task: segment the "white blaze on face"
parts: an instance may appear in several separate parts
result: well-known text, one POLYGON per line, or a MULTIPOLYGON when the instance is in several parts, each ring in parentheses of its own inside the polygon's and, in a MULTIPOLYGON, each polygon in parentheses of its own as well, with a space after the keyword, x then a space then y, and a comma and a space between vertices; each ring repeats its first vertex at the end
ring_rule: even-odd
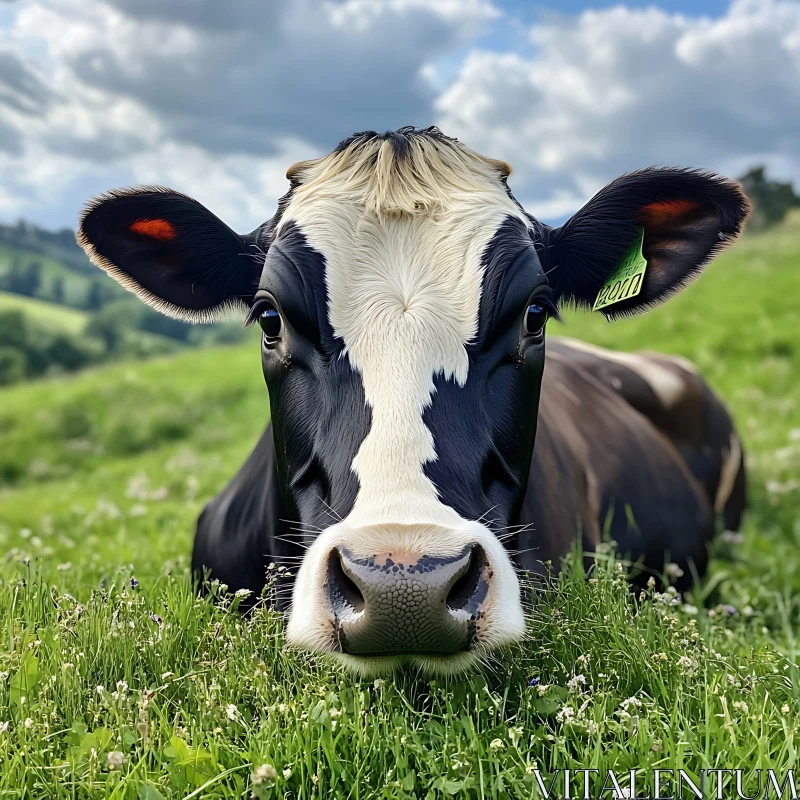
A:
MULTIPOLYGON (((481 255, 508 215, 529 222, 507 194, 496 173, 483 166, 483 172, 458 176, 463 184, 451 186, 445 204, 439 199, 422 198, 410 213, 385 213, 386 195, 368 198, 345 170, 315 185, 301 186, 283 214, 281 226, 293 221, 302 231, 309 245, 325 257, 329 320, 335 335, 342 340, 351 366, 359 372, 372 417, 370 429, 351 465, 360 482, 354 506, 344 521, 322 533, 308 551, 295 588, 290 634, 306 625, 302 618, 314 612, 306 597, 322 603, 323 563, 335 539, 366 537, 373 526, 389 524, 408 530, 405 526, 441 524, 455 532, 442 545, 458 551, 468 536, 471 542, 485 541, 486 549, 505 561, 497 566, 496 580, 506 582, 519 607, 519 587, 508 557, 496 549, 496 537, 484 526, 469 522, 439 500, 436 488, 424 472, 424 465, 437 457, 433 438, 422 417, 433 398, 435 375, 465 385, 469 364, 466 346, 477 333, 483 271, 481 255)), ((369 550, 369 542, 358 540, 357 545, 369 550)), ((521 624, 521 610, 514 621, 521 624)))
POLYGON ((287 207, 281 226, 292 220, 300 227, 310 246, 325 256, 329 319, 335 335, 343 341, 351 366, 361 374, 366 400, 372 411, 372 425, 352 464, 361 486, 353 509, 346 521, 353 527, 384 523, 457 523, 462 521, 454 511, 440 503, 435 488, 423 471, 424 464, 437 458, 432 437, 423 420, 423 411, 430 405, 437 373, 464 385, 468 371, 467 344, 477 332, 483 270, 481 260, 486 246, 508 215, 526 219, 495 176, 471 193, 449 199, 453 207, 428 213, 379 216, 348 197, 347 181, 334 178, 322 184, 310 198, 300 196, 287 207))

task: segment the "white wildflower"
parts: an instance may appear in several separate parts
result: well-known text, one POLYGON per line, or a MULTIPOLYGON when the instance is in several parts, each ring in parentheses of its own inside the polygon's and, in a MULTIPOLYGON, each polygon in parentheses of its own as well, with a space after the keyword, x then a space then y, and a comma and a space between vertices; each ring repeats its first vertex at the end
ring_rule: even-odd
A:
POLYGON ((684 655, 679 658, 677 663, 680 669, 686 672, 691 672, 695 669, 696 665, 693 659, 689 657, 684 655))
POLYGON ((252 594, 251 590, 244 588, 238 589, 235 593, 235 597, 241 598, 245 598, 252 594))
POLYGON ((109 770, 113 771, 121 769, 125 759, 123 753, 119 751, 110 751, 107 756, 107 765, 109 770))
POLYGON ((630 712, 632 706, 633 708, 639 709, 643 706, 640 700, 634 696, 635 697, 630 697, 620 703, 620 707, 624 709, 626 712, 630 712))
POLYGON ((558 722, 563 724, 572 722, 575 716, 575 710, 569 706, 565 706, 557 713, 556 718, 558 722))
MULTIPOLYGON (((26 729, 30 729, 33 725, 33 720, 30 718, 26 718, 24 721, 24 726, 26 729)), ((784 713, 788 713, 788 706, 787 708, 787 712, 784 713)))
POLYGON ((270 764, 263 764, 252 772, 251 779, 254 786, 258 786, 263 785, 268 786, 272 785, 277 778, 277 772, 274 766, 270 764))
POLYGON ((117 682, 116 687, 116 691, 112 693, 112 696, 115 700, 124 699, 128 689, 128 684, 125 680, 117 682))
POLYGON ((235 720, 237 715, 238 709, 236 705, 231 703, 227 705, 226 710, 226 714, 229 720, 235 720))
POLYGON ((499 750, 505 747, 504 743, 501 739, 495 738, 490 742, 489 747, 494 750, 499 750))
POLYGON ((586 685, 586 677, 582 674, 577 674, 572 678, 568 681, 567 686, 569 690, 573 692, 577 692, 581 691, 581 687, 586 685))

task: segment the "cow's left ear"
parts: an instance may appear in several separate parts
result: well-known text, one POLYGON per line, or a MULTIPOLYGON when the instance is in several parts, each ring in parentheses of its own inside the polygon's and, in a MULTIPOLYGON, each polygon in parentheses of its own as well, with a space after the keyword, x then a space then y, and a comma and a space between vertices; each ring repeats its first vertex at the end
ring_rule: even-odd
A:
POLYGON ((108 192, 90 202, 81 218, 76 239, 92 261, 143 301, 165 314, 193 322, 210 322, 220 317, 226 308, 247 309, 257 288, 263 264, 263 253, 257 246, 256 234, 238 235, 195 199, 166 188, 149 186, 108 192))
POLYGON ((591 308, 604 284, 643 235, 642 252, 647 262, 640 291, 636 296, 607 306, 601 311, 611 318, 642 311, 668 298, 693 280, 720 249, 737 237, 751 207, 738 184, 710 173, 674 168, 650 168, 618 178, 603 189, 561 227, 546 231, 541 256, 551 286, 564 301, 591 308))

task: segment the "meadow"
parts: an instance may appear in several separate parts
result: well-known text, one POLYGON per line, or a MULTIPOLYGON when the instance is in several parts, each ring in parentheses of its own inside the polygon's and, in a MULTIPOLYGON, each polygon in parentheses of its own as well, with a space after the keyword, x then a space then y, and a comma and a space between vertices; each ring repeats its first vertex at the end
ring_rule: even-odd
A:
POLYGON ((354 678, 330 662, 283 649, 283 619, 265 606, 245 618, 237 610, 241 597, 197 598, 187 570, 196 516, 244 460, 268 420, 268 402, 259 367, 257 335, 235 347, 190 351, 145 362, 130 362, 0 390, 0 719, 0 796, 12 798, 344 798, 541 797, 536 770, 549 774, 556 769, 683 769, 696 778, 703 769, 787 770, 796 767, 800 742, 800 687, 796 633, 800 624, 800 305, 800 215, 765 233, 748 235, 678 298, 645 316, 609 324, 599 315, 568 313, 564 327, 552 323, 547 335, 564 334, 618 349, 671 351, 693 359, 735 413, 748 457, 751 505, 741 536, 718 537, 708 577, 688 596, 652 588, 637 598, 625 588, 625 567, 606 546, 587 576, 576 553, 550 588, 531 593, 528 639, 464 678, 429 680, 411 673, 374 681, 354 678))

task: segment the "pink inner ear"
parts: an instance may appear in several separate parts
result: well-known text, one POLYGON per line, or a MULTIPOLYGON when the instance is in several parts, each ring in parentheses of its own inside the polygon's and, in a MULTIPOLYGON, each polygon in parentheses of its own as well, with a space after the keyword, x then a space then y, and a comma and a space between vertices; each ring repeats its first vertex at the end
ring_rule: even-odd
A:
POLYGON ((176 238, 176 232, 174 226, 166 220, 162 219, 140 219, 130 225, 130 230, 135 233, 143 235, 156 240, 170 240, 176 238))
POLYGON ((639 214, 639 222, 645 225, 655 225, 659 226, 674 223, 681 217, 700 208, 700 203, 689 200, 670 200, 653 202, 641 208, 639 214))

